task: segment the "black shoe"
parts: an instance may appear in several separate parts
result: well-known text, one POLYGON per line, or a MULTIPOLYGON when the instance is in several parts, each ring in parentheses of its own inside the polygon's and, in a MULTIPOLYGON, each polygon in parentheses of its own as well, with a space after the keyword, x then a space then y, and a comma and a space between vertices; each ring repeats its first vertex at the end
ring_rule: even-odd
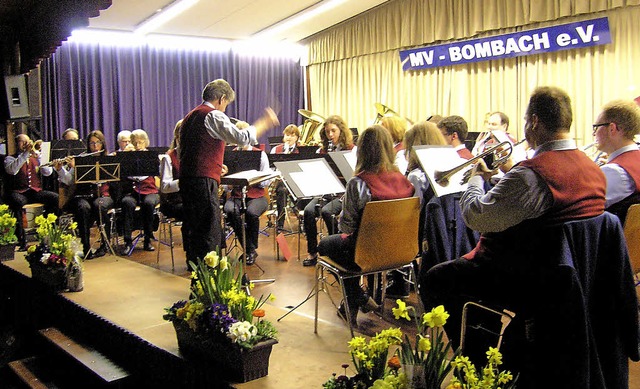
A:
POLYGON ((366 299, 364 303, 360 305, 360 310, 364 313, 366 313, 380 309, 380 305, 376 303, 374 299, 365 295, 366 299))
POLYGON ((257 252, 253 251, 255 252, 249 253, 246 260, 246 265, 248 265, 249 266, 254 264, 256 260, 258 255, 257 252))
POLYGON ((93 252, 93 258, 96 258, 101 257, 106 255, 107 251, 106 247, 104 246, 100 246, 98 249, 93 252))
POLYGON ((387 287, 385 293, 385 297, 389 299, 399 299, 408 298, 410 293, 410 286, 408 282, 403 280, 399 282, 394 280, 394 283, 387 287))
POLYGON ((95 258, 95 254, 94 253, 90 248, 84 259, 86 260, 90 260, 95 258))
MULTIPOLYGON (((337 311, 337 315, 346 322, 348 323, 346 312, 346 311, 344 300, 340 303, 338 310, 337 311)), ((357 319, 358 309, 350 309, 350 312, 351 320, 350 320, 352 327, 356 328, 357 326, 357 319)))
POLYGON ((150 242, 145 242, 143 247, 145 251, 149 251, 150 252, 155 251, 155 249, 150 242))
POLYGON ((307 267, 311 266, 315 266, 317 263, 318 255, 316 254, 312 257, 308 257, 304 260, 303 261, 303 266, 307 267))

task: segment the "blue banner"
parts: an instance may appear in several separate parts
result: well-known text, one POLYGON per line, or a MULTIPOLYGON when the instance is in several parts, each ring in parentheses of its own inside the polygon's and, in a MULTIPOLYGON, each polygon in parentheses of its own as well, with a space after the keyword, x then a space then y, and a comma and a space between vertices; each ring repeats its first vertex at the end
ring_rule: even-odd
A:
POLYGON ((608 17, 596 19, 508 34, 425 47, 400 51, 400 57, 404 71, 454 65, 522 56, 607 44, 611 42, 608 20, 608 17))

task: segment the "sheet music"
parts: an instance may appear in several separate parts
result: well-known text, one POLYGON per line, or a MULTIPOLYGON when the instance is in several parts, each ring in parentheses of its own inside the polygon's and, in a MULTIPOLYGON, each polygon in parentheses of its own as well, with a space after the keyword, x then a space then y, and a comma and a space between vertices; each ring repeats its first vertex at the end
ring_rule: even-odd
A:
POLYGON ((453 147, 449 146, 413 146, 414 150, 428 178, 437 197, 452 193, 464 192, 467 188, 468 184, 461 184, 464 174, 467 169, 463 169, 449 178, 449 183, 446 187, 435 182, 435 171, 446 171, 460 165, 467 160, 460 157, 453 147))
POLYGON ((42 164, 49 163, 51 160, 51 142, 42 142, 40 152, 41 153, 40 162, 42 164))
POLYGON ((353 152, 351 152, 344 155, 345 159, 354 171, 355 171, 357 160, 357 153, 353 152))
POLYGON ((301 162, 298 164, 301 170, 300 172, 294 172, 290 174, 292 178, 298 186, 305 197, 310 197, 332 193, 342 193, 346 190, 344 187, 331 171, 323 160, 316 160, 318 161, 301 162))

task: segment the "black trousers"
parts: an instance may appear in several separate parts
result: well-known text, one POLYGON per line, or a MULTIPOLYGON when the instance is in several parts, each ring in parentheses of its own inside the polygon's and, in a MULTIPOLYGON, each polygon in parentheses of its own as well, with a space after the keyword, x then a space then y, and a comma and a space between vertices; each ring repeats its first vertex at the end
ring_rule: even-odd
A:
POLYGON ((100 222, 100 217, 102 218, 108 238, 110 237, 110 229, 107 225, 109 219, 107 214, 108 210, 114 208, 114 201, 109 197, 73 197, 68 206, 73 214, 78 226, 78 230, 83 246, 84 253, 87 254, 91 248, 90 235, 90 229, 94 222, 100 222))
POLYGON ((7 197, 7 203, 17 219, 16 228, 16 235, 20 246, 26 246, 26 238, 23 224, 22 223, 22 207, 27 204, 36 203, 42 203, 44 206, 44 210, 45 214, 53 213, 58 214, 58 204, 59 198, 57 193, 45 190, 37 191, 29 189, 23 193, 13 192, 9 193, 7 197))
POLYGON ((124 230, 124 239, 126 244, 131 244, 135 209, 137 205, 140 205, 145 239, 147 244, 153 235, 153 227, 155 206, 159 204, 160 200, 159 194, 151 194, 143 195, 136 193, 125 195, 121 202, 122 207, 124 230))
POLYGON ((187 261, 197 263, 198 258, 202 259, 209 252, 219 249, 222 235, 220 204, 218 194, 218 183, 215 179, 203 177, 180 177, 180 190, 183 201, 185 221, 188 223, 190 231, 190 241, 189 248, 187 252, 187 261))
POLYGON ((318 247, 316 217, 321 215, 329 231, 329 234, 333 234, 338 232, 337 222, 335 217, 342 211, 342 203, 339 197, 325 203, 324 204, 322 198, 314 198, 304 207, 304 223, 305 233, 307 240, 307 252, 310 254, 314 254, 318 252, 318 247))
MULTIPOLYGON (((253 253, 258 247, 259 227, 259 218, 268 209, 268 204, 265 197, 253 198, 246 198, 246 208, 245 218, 246 226, 246 241, 247 245, 246 250, 247 253, 253 253)), ((243 241, 243 233, 241 211, 241 204, 242 200, 238 198, 231 198, 225 202, 224 210, 228 219, 235 232, 241 245, 243 241)))

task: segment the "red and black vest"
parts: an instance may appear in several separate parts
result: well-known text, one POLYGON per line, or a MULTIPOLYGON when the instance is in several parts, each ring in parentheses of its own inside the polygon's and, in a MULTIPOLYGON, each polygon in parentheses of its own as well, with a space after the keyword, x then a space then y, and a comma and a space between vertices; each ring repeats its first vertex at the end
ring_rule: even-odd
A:
MULTIPOLYGON (((39 163, 38 159, 32 156, 30 156, 26 162, 21 166, 16 175, 10 177, 11 179, 11 189, 16 192, 21 193, 25 192, 30 189, 32 189, 37 192, 42 191, 42 186, 38 171, 39 163)), ((18 153, 13 156, 18 159, 18 153)))
MULTIPOLYGON (((283 154, 284 152, 284 144, 279 144, 273 148, 275 149, 274 153, 279 154, 283 154)), ((293 151, 290 152, 290 154, 298 154, 299 152, 299 150, 296 145, 293 150, 293 151)))
POLYGON ((552 194, 554 203, 547 213, 538 218, 524 221, 504 231, 483 234, 474 250, 462 257, 466 259, 472 259, 478 256, 493 259, 515 260, 528 235, 545 226, 573 220, 594 217, 603 213, 605 206, 606 180, 600 168, 582 152, 576 149, 570 150, 557 150, 545 152, 531 159, 522 161, 520 165, 531 169, 541 176, 548 186, 552 194))
POLYGON ((640 193, 640 150, 631 150, 633 151, 624 152, 608 162, 617 164, 622 167, 633 180, 635 184, 636 188, 636 193, 640 193))
POLYGON ((357 174, 367 185, 371 193, 372 201, 396 199, 411 197, 414 193, 415 189, 409 180, 405 176, 398 172, 382 172, 378 173, 362 172, 357 174))
POLYGON ((159 192, 158 188, 156 185, 154 176, 147 176, 143 181, 134 182, 134 190, 141 195, 156 194, 159 192))
POLYGON ((466 148, 463 148, 456 150, 459 156, 464 159, 467 160, 469 160, 473 158, 473 154, 465 147, 466 148))
POLYGON ((214 179, 220 184, 220 179, 224 155, 225 142, 219 139, 215 139, 210 136, 205 126, 205 117, 215 109, 203 103, 187 114, 183 121, 180 140, 180 164, 182 177, 205 177, 214 179))

